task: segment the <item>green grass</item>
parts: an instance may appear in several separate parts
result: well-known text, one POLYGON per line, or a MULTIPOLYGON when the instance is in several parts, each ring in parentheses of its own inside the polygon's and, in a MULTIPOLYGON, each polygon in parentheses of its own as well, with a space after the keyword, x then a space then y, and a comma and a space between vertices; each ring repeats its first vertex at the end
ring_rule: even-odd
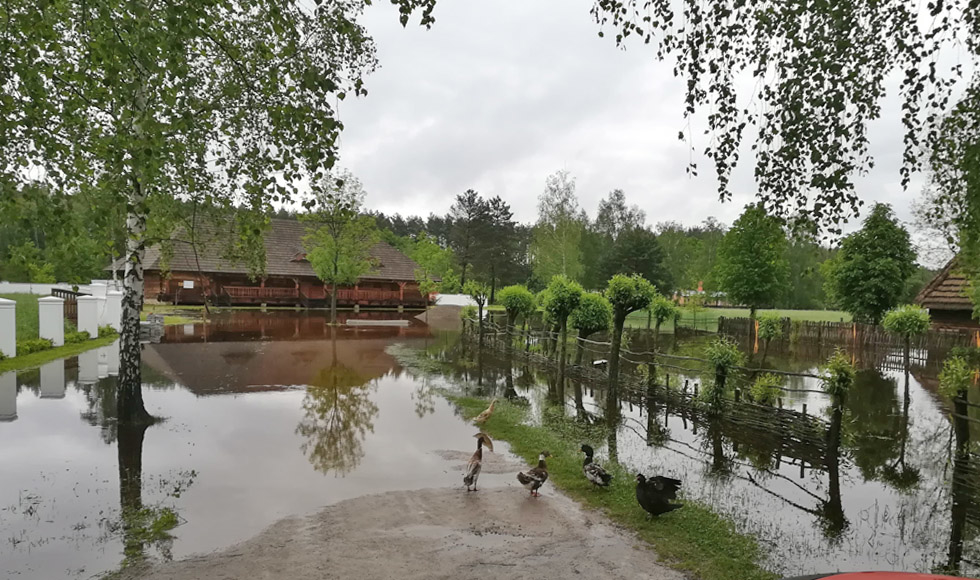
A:
MULTIPOLYGON (((549 482, 583 505, 600 511, 650 544, 662 559, 674 568, 688 572, 703 580, 772 580, 777 576, 758 565, 761 553, 757 542, 751 537, 738 533, 731 522, 720 517, 704 505, 689 500, 681 510, 650 520, 636 502, 634 478, 621 465, 607 463, 603 466, 615 477, 610 488, 594 490, 581 473, 582 457, 578 450, 582 441, 601 446, 601 436, 595 427, 585 427, 556 413, 546 414, 543 427, 524 425, 525 410, 506 402, 498 403, 495 412, 482 428, 492 437, 510 442, 512 451, 532 464, 542 450, 549 450, 553 456, 548 460, 549 482)), ((465 417, 472 418, 488 407, 488 400, 447 395, 449 399, 461 409, 465 417)))
POLYGON ((18 294, 0 294, 0 298, 12 300, 16 302, 15 308, 16 318, 16 337, 18 341, 28 339, 39 338, 38 319, 38 300, 41 296, 30 294, 16 293, 18 294))
MULTIPOLYGON (((169 314, 164 314, 164 325, 177 325, 188 324, 202 321, 202 319, 192 317, 169 314)), ((144 310, 139 317, 143 321, 147 320, 148 312, 144 310)), ((155 313, 153 310, 149 313, 155 313)))
POLYGON ((119 337, 117 335, 89 340, 81 343, 69 344, 59 347, 26 355, 0 360, 0 373, 37 367, 53 360, 73 356, 94 348, 109 345, 119 337))
MULTIPOLYGON (((821 322, 851 322, 851 315, 842 311, 830 310, 802 310, 774 309, 772 310, 758 310, 757 313, 772 312, 781 317, 787 317, 794 320, 821 322)), ((696 328, 717 331, 717 321, 719 317, 734 318, 742 317, 747 318, 750 312, 748 308, 706 308, 697 313, 696 328)), ((628 317, 626 323, 627 327, 646 328, 647 314, 644 310, 632 314, 628 317)), ((682 307, 680 325, 684 327, 693 328, 695 324, 695 319, 690 310, 682 307)), ((661 327, 661 332, 672 332, 673 326, 669 321, 661 327)))

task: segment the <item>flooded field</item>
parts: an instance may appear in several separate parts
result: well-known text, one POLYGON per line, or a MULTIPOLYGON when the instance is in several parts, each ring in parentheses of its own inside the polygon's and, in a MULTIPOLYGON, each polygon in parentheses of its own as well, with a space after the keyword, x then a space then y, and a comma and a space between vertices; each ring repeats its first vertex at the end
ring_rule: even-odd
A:
MULTIPOLYGON (((980 435, 980 405, 972 399, 958 416, 937 391, 942 352, 913 352, 910 371, 905 373, 900 352, 855 352, 854 361, 860 370, 841 413, 834 413, 817 377, 789 377, 782 405, 786 411, 808 412, 817 431, 809 442, 781 439, 774 428, 754 421, 708 418, 680 397, 681 390, 692 393, 705 377, 693 372, 669 371, 672 390, 660 389, 654 397, 625 392, 620 403, 619 418, 596 454, 615 457, 633 470, 682 478, 686 495, 705 502, 734 521, 739 529, 759 537, 769 558, 766 566, 789 575, 841 570, 957 571, 965 576, 980 576, 980 457, 975 453, 980 435)), ((527 403, 537 421, 548 421, 555 411, 589 424, 604 424, 607 402, 604 382, 593 380, 572 381, 559 386, 555 372, 528 360, 519 351, 509 360, 498 351, 486 351, 481 362, 470 344, 464 365, 453 364, 447 374, 470 392, 487 396, 508 396, 527 403)), ((834 347, 818 348, 775 344, 766 367, 815 375, 834 347)), ((709 337, 660 338, 662 350, 679 355, 697 355, 709 337)), ((649 335, 634 333, 632 349, 640 352, 652 348, 649 335)), ((459 352, 437 354, 445 361, 457 360, 459 352)), ((585 364, 604 355, 586 353, 585 364)), ((627 363, 627 372, 638 368, 627 363)))
MULTIPOLYGON (((0 375, 0 577, 6 578, 85 578, 119 567, 124 558, 139 558, 141 549, 151 556, 178 559, 194 553, 208 552, 249 538, 284 516, 309 512, 344 499, 377 492, 459 485, 458 461, 446 461, 433 451, 449 448, 471 450, 473 432, 426 383, 407 376, 385 349, 394 343, 422 348, 436 340, 427 327, 416 323, 407 328, 327 328, 321 315, 238 313, 211 323, 169 327, 161 343, 144 345, 144 394, 148 411, 167 420, 143 430, 117 430, 113 418, 118 357, 112 345, 48 364, 39 369, 0 375), (166 517, 165 508, 172 508, 180 520, 170 539, 153 537, 152 522, 166 517), (124 525, 123 509, 147 510, 146 531, 124 525)), ((480 481, 488 484, 505 476, 489 474, 480 481)))
MULTIPOLYGON (((285 516, 308 513, 346 499, 377 492, 459 486, 459 459, 446 460, 440 450, 470 450, 473 431, 434 390, 445 387, 479 395, 506 397, 528 404, 536 421, 547 421, 556 412, 590 424, 603 425, 606 400, 602 382, 571 380, 560 386, 549 368, 486 349, 482 357, 455 333, 436 332, 413 319, 408 327, 328 328, 324 316, 301 313, 235 312, 206 323, 168 327, 159 342, 144 345, 144 395, 149 412, 167 420, 141 430, 118 429, 113 419, 118 358, 113 345, 27 371, 0 376, 0 578, 88 578, 143 557, 175 559, 223 548, 252 537, 285 516), (402 367, 395 355, 405 349, 423 350, 448 363, 443 370, 402 367), (168 518, 177 518, 176 527, 163 534, 168 518)), ((863 569, 928 571, 951 567, 971 577, 980 573, 980 510, 976 444, 980 437, 977 406, 957 417, 936 391, 942 353, 916 352, 907 374, 894 353, 859 352, 854 360, 862 369, 842 413, 834 414, 816 378, 793 377, 783 404, 787 410, 807 410, 822 431, 808 445, 783 441, 759 425, 708 419, 668 397, 622 397, 620 419, 603 440, 592 442, 602 460, 613 454, 632 469, 681 477, 686 495, 709 504, 763 543, 770 568, 790 574, 863 569)), ((774 345, 766 366, 813 374, 831 350, 774 345)), ((691 355, 703 346, 705 337, 660 339, 668 352, 691 355)), ((674 372, 671 384, 694 389, 702 377, 674 372)), ((513 474, 488 474, 480 482, 511 486, 513 474)), ((640 332, 630 344, 637 352, 649 346, 640 332)))

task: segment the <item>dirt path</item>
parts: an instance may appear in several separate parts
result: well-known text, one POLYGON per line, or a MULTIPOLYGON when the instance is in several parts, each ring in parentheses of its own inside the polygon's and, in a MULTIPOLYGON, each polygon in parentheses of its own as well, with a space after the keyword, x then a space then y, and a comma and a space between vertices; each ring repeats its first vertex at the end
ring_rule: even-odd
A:
POLYGON ((459 489, 437 489, 384 493, 341 502, 310 516, 284 519, 254 538, 224 551, 157 566, 150 570, 133 570, 129 577, 149 580, 234 579, 300 580, 329 578, 386 579, 480 578, 495 579, 566 579, 570 577, 681 580, 683 575, 658 563, 655 554, 593 512, 587 512, 548 485, 539 499, 532 499, 516 484, 487 489, 472 494, 459 489))

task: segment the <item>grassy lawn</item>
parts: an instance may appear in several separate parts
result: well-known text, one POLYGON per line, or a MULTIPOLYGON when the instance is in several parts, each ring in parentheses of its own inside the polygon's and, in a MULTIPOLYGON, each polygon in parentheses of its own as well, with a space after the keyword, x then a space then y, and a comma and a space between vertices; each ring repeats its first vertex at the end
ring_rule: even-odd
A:
MULTIPOLYGON (((686 327, 695 327, 712 331, 717 330, 717 321, 719 317, 736 318, 749 316, 749 308, 706 308, 698 312, 695 318, 689 309, 681 308, 681 314, 680 325, 686 327)), ((793 320, 797 320, 821 322, 851 322, 851 315, 841 311, 829 310, 794 310, 774 309, 772 310, 757 310, 758 313, 772 312, 781 317, 787 317, 793 320)), ((632 313, 627 319, 626 327, 646 327, 647 315, 645 311, 632 313)), ((672 324, 667 323, 661 331, 672 332, 672 324)))
POLYGON ((18 341, 38 338, 39 334, 38 323, 38 299, 42 297, 34 294, 0 294, 0 298, 12 300, 16 302, 15 310, 16 316, 16 336, 18 341))
POLYGON ((37 367, 50 361, 77 355, 91 349, 108 345, 116 340, 119 336, 115 335, 106 337, 94 339, 79 343, 69 344, 56 348, 3 360, 0 360, 0 373, 37 367))
MULTIPOLYGON (((615 479, 609 488, 594 491, 581 472, 582 454, 578 452, 580 443, 589 442, 595 447, 601 446, 601 435, 562 415, 546 413, 543 427, 524 425, 525 410, 506 402, 498 403, 495 412, 482 428, 492 437, 508 441, 512 451, 533 465, 540 450, 549 450, 553 455, 548 461, 549 480, 544 489, 545 496, 552 484, 583 505, 598 510, 651 545, 660 557, 673 567, 685 571, 702 580, 772 580, 777 576, 759 567, 760 549, 754 538, 738 533, 731 522, 722 518, 705 506, 689 500, 683 509, 650 520, 636 502, 634 477, 621 466, 607 461, 603 464, 615 479)), ((474 417, 487 407, 488 400, 449 396, 468 419, 474 417)))
MULTIPOLYGON (((170 314, 164 314, 164 325, 179 325, 200 322, 201 318, 192 317, 170 314)), ((142 321, 148 320, 147 319, 148 312, 145 310, 141 313, 140 317, 142 321)), ((150 311, 149 314, 155 313, 155 311, 150 311)))

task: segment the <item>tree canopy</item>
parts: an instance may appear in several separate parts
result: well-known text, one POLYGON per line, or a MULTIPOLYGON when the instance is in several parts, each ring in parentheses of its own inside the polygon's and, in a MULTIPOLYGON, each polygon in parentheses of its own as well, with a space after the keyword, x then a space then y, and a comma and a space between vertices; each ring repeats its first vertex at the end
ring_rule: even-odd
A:
POLYGON ((762 205, 752 205, 747 207, 725 235, 719 248, 719 257, 716 267, 717 276, 720 288, 726 293, 730 303, 748 305, 754 312, 757 308, 774 304, 788 286, 788 265, 785 258, 786 236, 780 220, 767 214, 762 205))
POLYGON ((534 256, 534 273, 541 280, 549 280, 556 275, 566 276, 571 279, 578 279, 582 273, 582 267, 580 242, 582 237, 584 226, 575 191, 575 179, 566 171, 560 171, 548 177, 545 190, 539 198, 539 217, 534 229, 532 252, 534 256))
POLYGON ((840 308, 850 313, 857 319, 878 323, 886 311, 896 306, 903 297, 907 280, 915 270, 915 255, 908 232, 897 220, 889 206, 877 203, 864 221, 861 229, 845 237, 836 256, 824 264, 827 293, 840 308))
POLYGON ((579 331, 579 337, 585 338, 594 333, 609 329, 612 321, 612 306, 609 302, 601 293, 591 292, 582 293, 578 306, 571 313, 569 321, 570 326, 579 331))

